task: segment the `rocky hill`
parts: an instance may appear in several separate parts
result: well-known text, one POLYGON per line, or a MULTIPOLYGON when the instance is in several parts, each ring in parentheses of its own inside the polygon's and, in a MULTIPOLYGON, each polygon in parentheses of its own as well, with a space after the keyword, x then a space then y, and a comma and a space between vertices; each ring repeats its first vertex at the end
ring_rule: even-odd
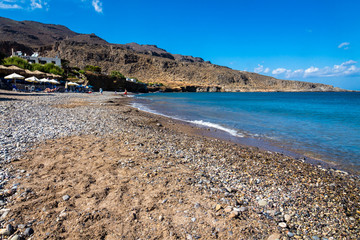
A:
POLYGON ((108 74, 112 71, 119 71, 129 77, 135 77, 143 82, 152 83, 162 83, 167 91, 339 91, 340 89, 328 85, 296 81, 281 80, 271 77, 249 72, 233 70, 229 68, 212 64, 198 57, 186 56, 170 53, 153 45, 140 45, 136 43, 122 44, 112 44, 93 34, 82 34, 76 33, 61 25, 44 24, 30 21, 18 22, 10 19, 0 18, 0 51, 5 51, 10 46, 18 46, 28 51, 38 49, 43 56, 56 56, 69 61, 70 65, 82 68, 86 65, 96 65, 101 67, 103 72, 108 74))

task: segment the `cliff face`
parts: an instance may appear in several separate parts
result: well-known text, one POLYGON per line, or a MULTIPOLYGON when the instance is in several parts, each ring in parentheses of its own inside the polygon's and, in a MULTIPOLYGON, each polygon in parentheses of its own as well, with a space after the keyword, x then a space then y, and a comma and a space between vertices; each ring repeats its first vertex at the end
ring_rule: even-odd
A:
POLYGON ((181 90, 194 91, 335 91, 338 90, 329 85, 311 83, 305 82, 281 80, 255 73, 233 70, 229 68, 216 65, 200 60, 184 60, 179 57, 164 56, 166 51, 154 54, 150 53, 135 52, 132 48, 128 48, 123 45, 99 44, 94 44, 83 42, 79 42, 72 40, 63 40, 54 44, 51 50, 44 51, 44 55, 50 56, 59 55, 61 58, 69 60, 71 65, 82 68, 86 65, 99 65, 102 69, 103 73, 109 73, 112 71, 119 71, 125 75, 131 77, 135 77, 144 82, 151 82, 162 83, 170 89, 181 91, 181 90))
POLYGON ((206 62, 201 58, 170 53, 153 45, 140 45, 136 43, 122 44, 111 44, 94 34, 80 34, 72 31, 64 26, 28 21, 20 22, 0 17, 0 53, 9 55, 12 47, 16 50, 20 50, 28 54, 35 50, 40 51, 41 55, 52 57, 57 56, 70 62, 70 66, 76 66, 82 68, 86 65, 96 65, 102 67, 102 72, 108 74, 112 71, 119 71, 128 77, 135 77, 145 83, 163 83, 165 87, 160 90, 171 91, 337 91, 341 90, 328 85, 294 81, 280 80, 270 77, 254 73, 234 70, 206 62))

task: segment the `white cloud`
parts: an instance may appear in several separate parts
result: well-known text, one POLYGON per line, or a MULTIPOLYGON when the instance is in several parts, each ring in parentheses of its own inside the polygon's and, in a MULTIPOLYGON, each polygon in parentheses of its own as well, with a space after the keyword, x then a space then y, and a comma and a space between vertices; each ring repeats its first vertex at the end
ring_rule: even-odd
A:
POLYGON ((102 2, 99 1, 101 0, 92 0, 92 5, 94 8, 96 12, 101 13, 103 12, 102 2))
POLYGON ((257 73, 268 73, 270 72, 270 68, 264 68, 264 66, 260 64, 258 64, 258 67, 254 68, 254 72, 257 73))
POLYGON ((0 9, 21 9, 22 7, 17 4, 16 5, 14 1, 0 1, 0 9))
POLYGON ((304 72, 304 77, 307 77, 313 75, 317 75, 319 73, 320 69, 316 67, 312 66, 311 67, 306 69, 304 72))
POLYGON ((348 46, 351 44, 348 42, 344 42, 340 44, 339 43, 338 48, 344 48, 342 49, 346 50, 350 48, 348 46))
POLYGON ((283 68, 276 68, 278 69, 274 69, 272 72, 272 74, 277 75, 282 74, 287 72, 287 69, 283 68))
POLYGON ((256 73, 260 73, 264 71, 264 69, 263 65, 258 64, 258 67, 254 68, 254 72, 256 73))
MULTIPOLYGON (((338 65, 333 65, 332 67, 326 66, 322 68, 312 66, 308 68, 304 69, 300 69, 294 70, 283 68, 277 68, 272 70, 270 73, 276 77, 290 79, 304 78, 321 77, 333 77, 356 76, 360 76, 360 68, 356 66, 357 62, 353 60, 349 60, 338 65)), ((270 72, 270 68, 265 68, 261 65, 258 65, 258 67, 254 69, 255 72, 260 73, 266 73, 270 72)))
POLYGON ((33 9, 39 9, 43 8, 41 0, 31 0, 31 9, 35 10, 33 9))
POLYGON ((47 0, 0 0, 0 8, 3 9, 22 9, 27 10, 44 9, 48 10, 48 5, 47 0))

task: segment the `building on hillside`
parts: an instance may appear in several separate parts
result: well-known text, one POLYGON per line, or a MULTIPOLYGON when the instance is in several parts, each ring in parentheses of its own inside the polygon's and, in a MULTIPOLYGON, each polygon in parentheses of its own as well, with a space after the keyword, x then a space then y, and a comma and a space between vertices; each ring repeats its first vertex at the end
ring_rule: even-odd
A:
POLYGON ((16 51, 16 53, 12 48, 12 56, 14 56, 22 58, 26 60, 30 63, 37 63, 41 64, 52 63, 61 68, 61 59, 56 56, 55 58, 44 57, 40 57, 38 52, 33 53, 31 56, 24 54, 20 51, 16 51))
POLYGON ((137 83, 137 79, 133 78, 126 78, 126 81, 131 82, 137 83))

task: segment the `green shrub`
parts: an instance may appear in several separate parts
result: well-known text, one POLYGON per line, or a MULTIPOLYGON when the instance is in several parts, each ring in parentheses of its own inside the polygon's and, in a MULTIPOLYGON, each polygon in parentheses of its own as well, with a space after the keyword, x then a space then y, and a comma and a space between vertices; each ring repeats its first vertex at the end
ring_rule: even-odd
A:
POLYGON ((111 77, 117 78, 120 79, 125 79, 125 76, 121 73, 118 71, 112 71, 111 73, 111 77))
POLYGON ((19 57, 8 57, 3 60, 3 64, 6 65, 14 65, 21 68, 26 69, 27 69, 31 70, 32 68, 31 64, 29 63, 25 60, 19 57))
POLYGON ((101 72, 101 67, 98 66, 86 65, 84 69, 85 71, 89 71, 100 74, 101 72))
POLYGON ((36 64, 32 64, 32 69, 30 70, 36 70, 41 71, 46 73, 50 73, 58 75, 63 75, 64 71, 64 70, 52 63, 47 63, 43 65, 42 64, 34 63, 36 64))

